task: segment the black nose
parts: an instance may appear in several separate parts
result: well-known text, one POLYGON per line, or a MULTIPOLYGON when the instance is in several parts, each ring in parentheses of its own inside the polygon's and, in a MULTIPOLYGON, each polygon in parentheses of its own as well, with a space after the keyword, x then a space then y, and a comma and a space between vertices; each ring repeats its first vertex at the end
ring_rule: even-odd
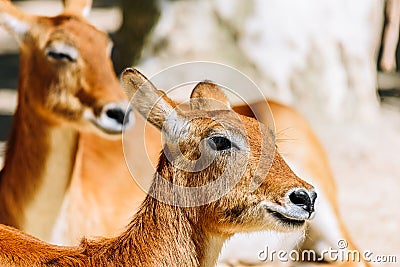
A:
POLYGON ((317 195, 314 191, 310 194, 306 191, 303 189, 298 189, 294 191, 293 191, 289 196, 290 201, 294 204, 302 208, 310 213, 314 212, 314 205, 317 195))
MULTIPOLYGON (((122 124, 124 123, 124 115, 125 115, 124 111, 120 108, 113 108, 106 111, 106 114, 108 117, 113 119, 119 123, 122 124)), ((129 118, 128 116, 126 122, 128 122, 129 118)))

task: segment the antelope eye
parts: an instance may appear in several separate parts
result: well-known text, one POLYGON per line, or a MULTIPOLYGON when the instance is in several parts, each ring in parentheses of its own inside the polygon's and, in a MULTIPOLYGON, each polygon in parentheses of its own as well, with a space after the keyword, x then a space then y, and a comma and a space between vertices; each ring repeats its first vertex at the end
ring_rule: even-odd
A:
POLYGON ((47 46, 45 50, 46 55, 49 59, 58 60, 56 61, 76 62, 78 57, 78 53, 77 48, 67 43, 60 41, 55 41, 47 45, 47 46))
POLYGON ((216 151, 220 151, 230 149, 233 147, 235 148, 239 148, 234 144, 231 141, 225 137, 221 136, 214 136, 208 139, 208 143, 212 149, 216 151))
POLYGON ((60 53, 52 51, 48 51, 47 54, 47 56, 57 60, 62 60, 64 59, 70 62, 74 62, 75 61, 72 57, 71 55, 64 53, 60 53))

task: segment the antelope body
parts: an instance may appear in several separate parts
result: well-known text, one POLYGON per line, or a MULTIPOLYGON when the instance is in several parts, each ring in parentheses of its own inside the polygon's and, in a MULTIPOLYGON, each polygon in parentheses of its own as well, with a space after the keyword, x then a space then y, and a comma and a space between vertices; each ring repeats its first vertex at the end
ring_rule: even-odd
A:
POLYGON ((20 228, 43 238, 49 238, 49 233, 74 170, 80 163, 78 154, 79 140, 79 133, 83 131, 109 136, 120 136, 122 132, 124 114, 128 105, 126 98, 114 74, 109 56, 111 43, 107 36, 90 25, 82 15, 88 7, 86 1, 65 1, 65 12, 55 17, 32 16, 19 11, 10 1, 0 0, 0 24, 12 33, 20 44, 20 69, 18 89, 18 104, 6 153, 4 167, 0 174, 0 222, 9 225, 20 228))
POLYGON ((291 170, 275 149, 274 136, 268 128, 254 119, 240 115, 231 110, 226 99, 216 85, 206 82, 198 84, 192 92, 192 101, 201 98, 212 99, 219 95, 218 101, 227 104, 224 106, 201 102, 191 105, 191 110, 184 112, 176 107, 175 103, 159 91, 138 72, 128 68, 123 74, 124 87, 132 94, 136 93, 132 104, 151 123, 164 133, 166 138, 150 191, 151 196, 146 197, 139 210, 123 233, 115 238, 103 239, 89 241, 84 239, 78 247, 60 247, 48 244, 12 228, 4 226, 0 227, 0 263, 4 266, 53 266, 214 266, 224 241, 236 232, 272 229, 285 232, 301 229, 314 212, 314 203, 316 196, 313 187, 297 177, 291 170), (183 191, 171 191, 171 186, 196 187, 219 179, 224 176, 228 184, 235 181, 231 190, 220 196, 220 188, 214 187, 206 195, 188 194, 183 191), (202 205, 190 205, 199 198, 217 196, 216 200, 202 205), (195 166, 202 169, 186 169, 184 162, 188 159, 197 161, 195 166), (265 164, 269 160, 271 164, 269 169, 265 164), (181 154, 175 153, 179 146, 181 154), (257 187, 253 187, 255 181, 259 182, 257 187), (210 95, 210 91, 220 93, 210 95))
MULTIPOLYGON (((278 148, 291 168, 319 189, 319 197, 316 205, 319 209, 314 219, 308 224, 306 236, 297 233, 281 235, 275 235, 276 242, 271 242, 271 232, 264 232, 237 234, 227 242, 221 256, 220 262, 232 265, 246 263, 252 265, 261 263, 256 254, 267 245, 274 249, 274 243, 283 243, 283 247, 278 245, 277 250, 282 249, 291 250, 300 247, 314 250, 319 254, 325 249, 336 247, 339 240, 343 239, 347 241, 350 249, 357 249, 352 242, 352 237, 348 234, 340 215, 338 207, 337 194, 334 177, 324 150, 316 135, 305 118, 292 108, 273 101, 268 101, 276 127, 278 148)), ((94 236, 116 236, 125 224, 129 222, 129 210, 135 210, 143 194, 138 187, 134 187, 137 193, 129 194, 128 187, 133 183, 125 165, 120 163, 124 160, 121 151, 110 149, 99 154, 103 156, 87 156, 83 168, 85 175, 71 185, 68 192, 54 231, 53 239, 55 243, 72 245, 77 243, 83 235, 94 236), (113 203, 118 206, 115 211, 112 207, 113 203), (109 179, 111 174, 118 179, 109 179), (117 176, 125 174, 125 178, 117 176), (112 186, 112 192, 108 189, 112 186), (118 166, 117 157, 120 161, 118 166)), ((145 137, 148 141, 147 155, 138 155, 133 142, 130 147, 126 145, 125 149, 132 149, 139 160, 150 156, 151 161, 155 162, 161 148, 159 131, 153 127, 147 127, 145 137)), ((250 117, 257 115, 257 119, 264 120, 265 105, 262 101, 245 106, 234 106, 233 109, 240 114, 250 117)), ((132 141, 143 131, 144 123, 140 118, 136 118, 135 127, 126 131, 132 141)), ((91 139, 87 139, 88 146, 98 147, 98 141, 91 139)), ((142 168, 138 159, 135 168, 142 168)), ((143 176, 151 170, 141 170, 143 176)), ((348 265, 358 265, 358 263, 349 262, 348 265)))

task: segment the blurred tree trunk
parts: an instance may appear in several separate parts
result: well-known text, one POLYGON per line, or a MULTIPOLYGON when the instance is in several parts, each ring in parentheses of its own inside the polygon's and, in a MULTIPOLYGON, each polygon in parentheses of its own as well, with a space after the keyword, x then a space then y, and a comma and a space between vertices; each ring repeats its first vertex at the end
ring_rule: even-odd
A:
POLYGON ((114 63, 115 70, 118 74, 125 68, 137 63, 141 55, 142 49, 147 35, 158 20, 160 13, 156 0, 120 0, 120 6, 123 16, 123 21, 120 28, 112 37, 114 41, 114 49, 112 58, 114 63))

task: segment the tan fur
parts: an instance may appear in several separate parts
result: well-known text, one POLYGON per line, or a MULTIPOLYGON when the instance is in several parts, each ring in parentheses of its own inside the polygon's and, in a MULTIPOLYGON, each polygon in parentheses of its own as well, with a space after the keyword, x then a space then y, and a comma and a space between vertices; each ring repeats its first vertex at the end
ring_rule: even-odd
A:
MULTIPOLYGON (((239 115, 231 110, 191 110, 187 112, 177 111, 178 120, 168 120, 167 113, 173 108, 172 101, 165 97, 148 113, 153 104, 152 100, 157 91, 151 88, 145 88, 143 92, 145 97, 132 105, 143 115, 149 115, 148 121, 156 126, 166 123, 167 134, 180 142, 182 155, 170 162, 167 158, 171 144, 167 143, 161 155, 150 191, 153 196, 161 197, 167 195, 178 198, 183 197, 188 203, 203 195, 183 195, 170 191, 170 186, 162 182, 164 179, 176 185, 189 186, 198 186, 218 178, 220 174, 226 171, 230 172, 229 179, 240 178, 228 193, 205 205, 189 207, 177 206, 161 202, 150 196, 146 197, 139 210, 123 233, 115 238, 91 240, 83 240, 78 247, 59 247, 47 244, 12 228, 0 226, 0 263, 4 266, 18 265, 23 266, 177 266, 214 266, 218 253, 210 252, 206 247, 211 246, 217 250, 221 249, 223 241, 236 232, 269 229, 280 231, 293 231, 303 227, 304 223, 296 225, 288 224, 274 217, 261 203, 268 201, 282 207, 287 200, 287 193, 296 188, 300 188, 312 192, 313 188, 294 174, 277 152, 274 145, 270 146, 265 144, 273 142, 270 131, 254 119, 239 115), (216 157, 208 167, 198 172, 185 171, 179 163, 182 157, 190 158, 197 152, 201 139, 211 138, 209 129, 218 131, 220 124, 210 123, 210 118, 217 119, 223 124, 233 126, 226 131, 235 131, 239 140, 245 141, 247 145, 216 152, 216 157), (271 158, 272 166, 267 170, 260 160, 271 158), (261 185, 253 191, 250 189, 254 179, 260 179, 261 185), (185 136, 178 135, 177 127, 186 132, 185 136), (236 173, 240 166, 244 167, 244 173, 236 173), (242 162, 244 155, 249 155, 248 161, 242 162), (232 159, 235 167, 230 166, 232 159), (183 125, 178 121, 184 120, 183 125), (191 120, 194 115, 197 119, 191 120)), ((137 79, 137 73, 127 71, 123 74, 126 88, 138 89, 134 83, 129 83, 129 79, 137 79)), ((214 153, 212 148, 208 147, 202 153, 214 153)), ((215 190, 210 196, 219 192, 215 190)))
POLYGON ((5 156, 5 164, 0 174, 0 222, 19 228, 28 229, 32 233, 47 239, 56 213, 57 212, 76 163, 76 153, 79 141, 79 131, 91 131, 107 135, 84 116, 89 110, 94 116, 98 116, 105 105, 109 103, 118 103, 126 99, 113 72, 111 61, 106 51, 110 41, 107 36, 90 25, 82 18, 70 13, 52 17, 30 16, 18 10, 8 1, 0 0, 0 24, 16 36, 20 44, 20 67, 18 91, 18 105, 15 115, 11 135, 5 156), (56 59, 47 54, 52 45, 69 45, 68 51, 77 51, 73 63, 66 59, 56 59), (44 220, 36 220, 38 215, 44 220))
POLYGON ((89 11, 92 4, 92 0, 63 0, 64 8, 64 13, 78 15, 87 16, 87 14, 89 11))

